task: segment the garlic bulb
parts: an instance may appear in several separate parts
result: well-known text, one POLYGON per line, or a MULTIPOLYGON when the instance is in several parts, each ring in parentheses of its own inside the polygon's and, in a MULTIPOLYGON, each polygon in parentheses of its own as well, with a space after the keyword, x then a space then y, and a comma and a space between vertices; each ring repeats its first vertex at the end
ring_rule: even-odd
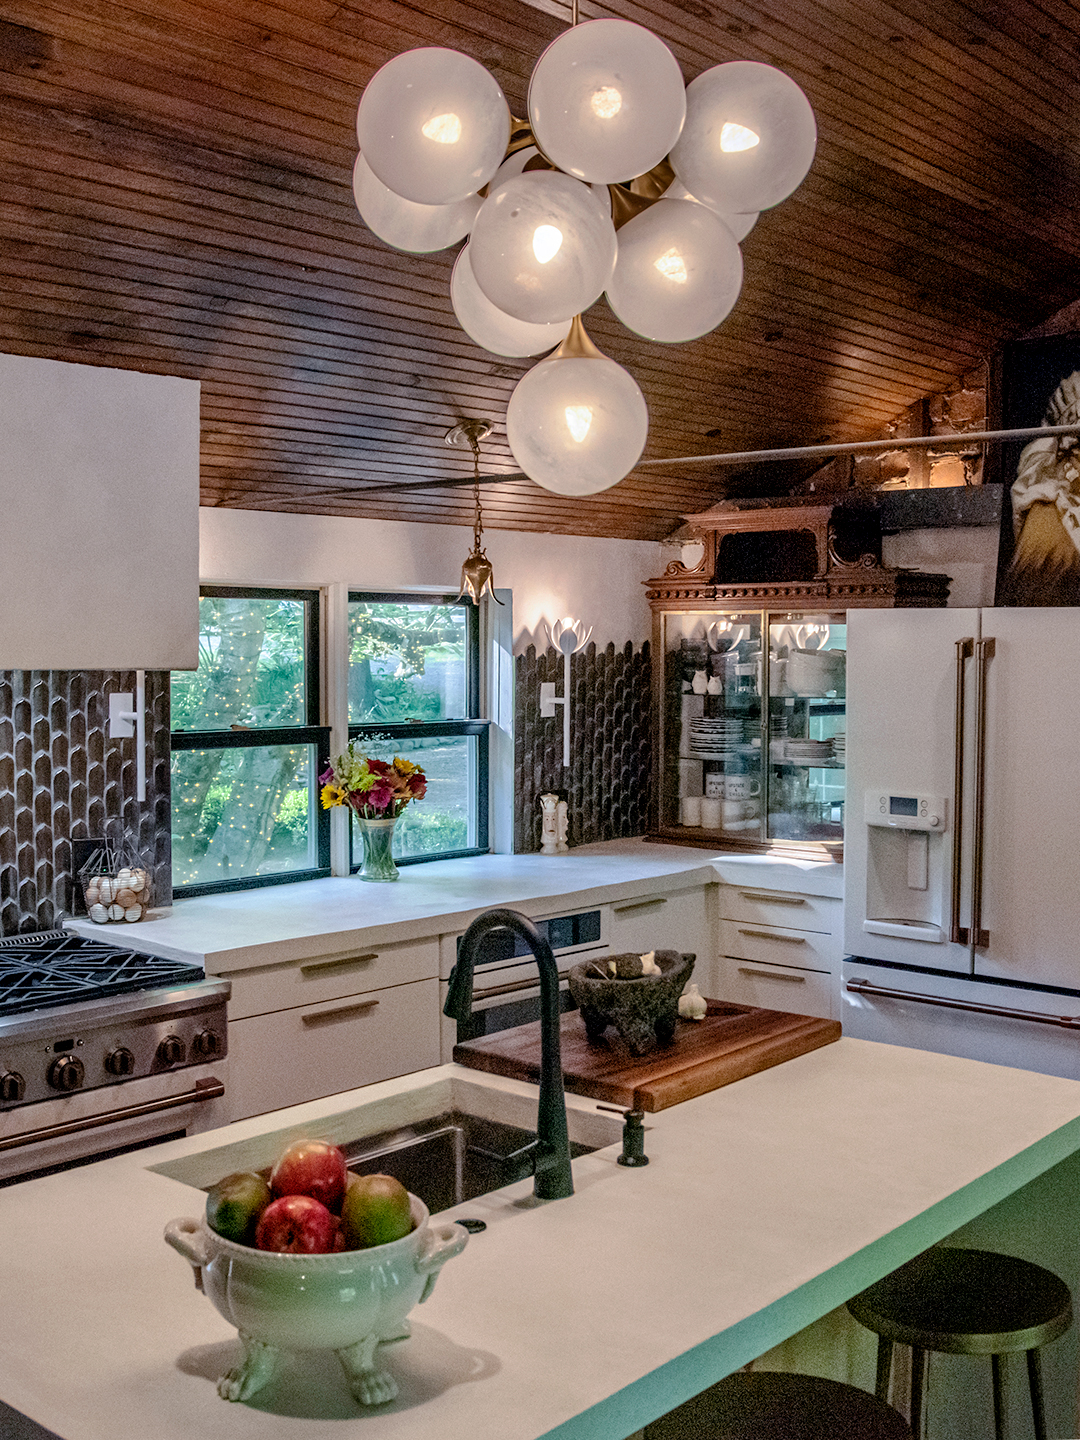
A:
POLYGON ((696 984, 689 984, 678 1001, 678 1013, 681 1019, 702 1021, 706 1016, 707 1010, 707 1001, 702 997, 696 984))

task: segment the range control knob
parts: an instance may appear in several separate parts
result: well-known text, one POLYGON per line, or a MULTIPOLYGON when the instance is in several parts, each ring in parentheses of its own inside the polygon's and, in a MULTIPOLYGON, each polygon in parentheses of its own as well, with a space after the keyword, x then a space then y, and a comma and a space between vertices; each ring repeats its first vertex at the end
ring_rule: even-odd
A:
POLYGON ((20 1101, 24 1098, 26 1085, 25 1079, 19 1072, 9 1071, 0 1076, 0 1102, 15 1102, 20 1101))
POLYGON ((220 1041, 218 1035, 211 1029, 197 1032, 192 1041, 192 1049, 194 1054, 201 1057, 214 1055, 218 1053, 220 1048, 220 1041))
POLYGON ((928 821, 930 828, 936 828, 940 826, 940 817, 936 815, 930 815, 928 821))
POLYGON ((104 1060, 104 1068, 107 1073, 113 1076, 126 1076, 132 1074, 135 1068, 135 1058, 133 1053, 125 1047, 119 1047, 108 1052, 104 1060))
POLYGON ((159 1065, 170 1066, 181 1063, 185 1058, 185 1046, 183 1040, 175 1035, 169 1035, 162 1040, 157 1047, 156 1058, 159 1065))
POLYGON ((47 1081, 52 1088, 62 1091, 71 1091, 80 1088, 84 1079, 84 1067, 82 1061, 71 1055, 65 1055, 53 1061, 48 1068, 47 1081))

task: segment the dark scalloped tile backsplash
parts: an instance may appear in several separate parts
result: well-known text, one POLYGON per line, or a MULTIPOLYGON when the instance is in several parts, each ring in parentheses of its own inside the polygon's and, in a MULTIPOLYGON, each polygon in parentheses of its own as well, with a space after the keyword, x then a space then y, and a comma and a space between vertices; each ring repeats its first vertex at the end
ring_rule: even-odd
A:
POLYGON ((7 935, 51 928, 73 910, 72 840, 106 838, 127 843, 153 873, 153 903, 168 904, 171 897, 170 816, 169 673, 147 671, 147 801, 136 802, 135 741, 107 739, 109 692, 135 692, 135 672, 0 671, 0 933, 7 935))
POLYGON ((552 646, 538 655, 533 645, 516 658, 515 735, 515 852, 538 852, 541 844, 540 795, 555 791, 568 801, 569 838, 571 846, 642 834, 648 828, 652 762, 650 733, 651 669, 649 642, 636 652, 630 642, 620 651, 612 643, 599 653, 593 643, 571 657, 571 693, 570 768, 562 767, 562 708, 550 720, 539 717, 540 683, 555 681, 557 694, 562 694, 563 658, 552 646))

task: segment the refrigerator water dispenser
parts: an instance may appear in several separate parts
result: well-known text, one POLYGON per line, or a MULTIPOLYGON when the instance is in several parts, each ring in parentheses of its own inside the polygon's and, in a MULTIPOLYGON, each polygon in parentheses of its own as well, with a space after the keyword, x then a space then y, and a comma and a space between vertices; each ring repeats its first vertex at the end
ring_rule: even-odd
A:
POLYGON ((868 828, 867 845, 866 909, 862 928, 866 933, 939 944, 949 939, 945 914, 948 877, 944 839, 948 807, 945 797, 923 794, 896 794, 876 789, 865 791, 864 818, 868 828))

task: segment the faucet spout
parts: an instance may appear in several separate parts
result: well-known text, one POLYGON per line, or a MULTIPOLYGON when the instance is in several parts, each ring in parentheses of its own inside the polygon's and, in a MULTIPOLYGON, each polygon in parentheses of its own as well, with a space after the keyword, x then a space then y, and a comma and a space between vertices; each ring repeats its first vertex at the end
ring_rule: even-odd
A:
POLYGON ((541 1070, 534 1177, 534 1194, 541 1199, 565 1198, 574 1194, 561 1063, 559 985, 557 965, 551 947, 528 917, 510 909, 498 908, 484 912, 473 921, 462 938, 443 1013, 458 1020, 466 1020, 471 1015, 475 957, 484 936, 496 929, 507 929, 521 938, 531 951, 539 970, 541 1021, 541 1070))

